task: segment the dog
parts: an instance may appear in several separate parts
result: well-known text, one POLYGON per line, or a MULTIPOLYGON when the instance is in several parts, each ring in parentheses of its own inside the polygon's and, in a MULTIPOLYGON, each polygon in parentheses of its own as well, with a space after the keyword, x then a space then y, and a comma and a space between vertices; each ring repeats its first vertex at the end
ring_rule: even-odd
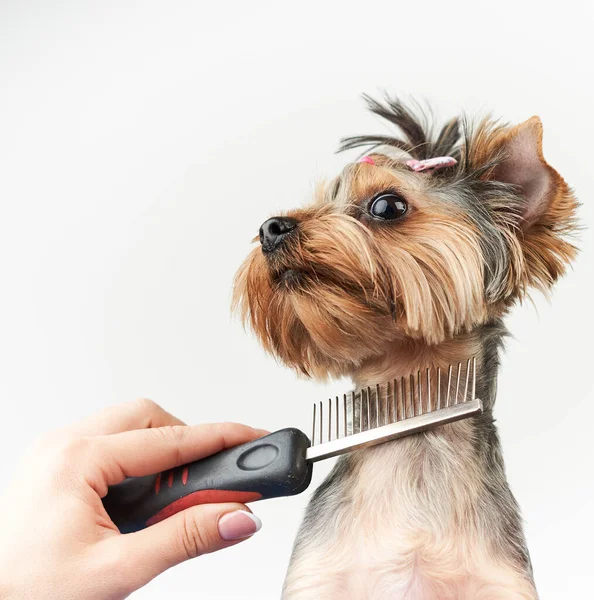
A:
POLYGON ((394 98, 379 102, 367 97, 369 108, 397 128, 394 136, 362 136, 344 139, 342 149, 367 148, 362 159, 347 165, 338 177, 319 186, 312 204, 264 221, 259 232, 260 246, 252 250, 235 278, 234 303, 265 349, 285 364, 308 377, 321 378, 349 376, 358 388, 416 373, 426 367, 446 369, 448 364, 477 357, 476 396, 485 403, 482 415, 368 449, 356 451, 339 459, 328 477, 314 493, 296 539, 282 594, 283 600, 384 600, 533 599, 538 598, 518 506, 506 480, 501 449, 493 416, 499 355, 507 333, 502 318, 534 289, 547 293, 575 256, 576 198, 567 183, 542 155, 542 124, 538 116, 514 126, 487 118, 473 124, 458 116, 448 122, 433 136, 418 108, 394 98))

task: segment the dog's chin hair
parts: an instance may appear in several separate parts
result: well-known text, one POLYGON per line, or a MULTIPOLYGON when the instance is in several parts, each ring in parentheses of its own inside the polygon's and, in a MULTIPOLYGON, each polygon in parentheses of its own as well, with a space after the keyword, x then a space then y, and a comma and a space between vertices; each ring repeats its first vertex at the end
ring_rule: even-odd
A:
MULTIPOLYGON (((255 248, 239 271, 236 280, 234 302, 245 322, 253 329, 263 346, 284 363, 302 372, 320 377, 341 375, 350 372, 368 358, 379 354, 396 339, 409 338, 435 345, 484 321, 486 314, 482 297, 483 265, 476 257, 480 256, 477 234, 469 222, 437 214, 431 228, 424 229, 422 224, 409 224, 409 229, 414 229, 414 243, 404 236, 395 242, 388 239, 388 233, 376 232, 375 238, 355 218, 336 212, 326 211, 302 223, 300 235, 290 246, 290 258, 286 258, 287 270, 273 277, 266 257, 255 248)), ((282 257, 275 260, 275 268, 280 269, 282 257)))

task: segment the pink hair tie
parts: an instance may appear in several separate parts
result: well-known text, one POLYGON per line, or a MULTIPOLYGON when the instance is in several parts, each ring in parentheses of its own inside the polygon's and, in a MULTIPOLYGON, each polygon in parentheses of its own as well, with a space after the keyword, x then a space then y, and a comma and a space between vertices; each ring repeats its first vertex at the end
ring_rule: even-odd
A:
POLYGON ((412 170, 416 172, 421 172, 429 170, 435 170, 453 166, 457 164, 457 160, 452 157, 445 156, 443 157, 438 157, 422 160, 421 161, 413 159, 406 161, 406 165, 412 170))
MULTIPOLYGON (((454 166, 457 164, 457 160, 452 157, 446 156, 438 157, 422 160, 411 159, 405 163, 412 171, 419 172, 429 171, 441 169, 454 166)), ((374 160, 369 156, 365 156, 356 161, 359 163, 366 163, 372 165, 376 164, 374 160)))

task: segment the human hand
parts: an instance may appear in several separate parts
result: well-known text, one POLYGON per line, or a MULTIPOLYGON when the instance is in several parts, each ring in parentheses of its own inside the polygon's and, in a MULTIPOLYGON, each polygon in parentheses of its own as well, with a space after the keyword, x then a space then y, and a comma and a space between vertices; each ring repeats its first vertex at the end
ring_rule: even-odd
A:
POLYGON ((237 503, 211 504, 192 507, 139 532, 122 535, 106 513, 101 500, 107 493, 108 486, 119 483, 129 476, 134 477, 161 472, 259 437, 267 433, 244 425, 228 423, 187 426, 151 401, 143 400, 110 408, 76 425, 46 436, 32 447, 20 465, 17 477, 0 503, 0 597, 4 600, 34 600, 57 599, 113 600, 124 598, 170 567, 188 559, 233 545, 255 533, 260 527, 260 522, 245 505, 237 503))

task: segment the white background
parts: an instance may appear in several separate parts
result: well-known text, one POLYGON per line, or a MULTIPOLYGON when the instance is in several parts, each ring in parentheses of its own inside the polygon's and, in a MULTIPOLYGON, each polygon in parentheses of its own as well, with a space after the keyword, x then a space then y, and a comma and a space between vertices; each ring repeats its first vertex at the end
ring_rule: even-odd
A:
MULTIPOLYGON (((591 2, 536 3, 358 2, 113 2, 1 0, 0 7, 0 394, 1 402, 0 469, 3 487, 25 445, 37 434, 111 404, 141 396, 151 397, 188 422, 236 420, 271 429, 291 425, 307 428, 311 402, 326 397, 325 388, 341 392, 345 381, 324 386, 299 379, 266 356, 229 314, 230 282, 261 222, 280 208, 293 207, 308 199, 316 179, 336 172, 351 156, 334 156, 340 136, 385 131, 386 126, 364 111, 359 93, 380 94, 382 90, 428 98, 444 118, 460 111, 489 111, 515 122, 539 113, 545 124, 545 156, 575 188, 582 202, 581 219, 586 226, 594 223, 592 196, 593 19, 591 2)), ((514 334, 503 362, 497 411, 510 483, 523 509, 536 579, 542 598, 584 598, 590 594, 594 489, 590 457, 593 421, 592 350, 593 238, 585 230, 575 269, 559 284, 550 305, 541 298, 516 310, 508 322, 514 334)), ((265 524, 255 538, 227 551, 179 566, 136 594, 135 598, 278 598, 292 542, 309 493, 252 506, 265 524)), ((319 482, 330 465, 320 465, 315 478, 319 482)))

